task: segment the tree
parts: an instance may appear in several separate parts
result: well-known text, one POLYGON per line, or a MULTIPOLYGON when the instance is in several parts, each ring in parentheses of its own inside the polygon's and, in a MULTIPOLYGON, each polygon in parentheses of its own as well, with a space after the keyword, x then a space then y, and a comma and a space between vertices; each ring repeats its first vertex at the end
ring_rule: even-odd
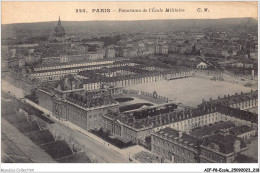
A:
POLYGON ((36 103, 37 105, 39 101, 38 102, 38 97, 36 93, 36 89, 32 89, 30 95, 27 95, 24 97, 36 103))

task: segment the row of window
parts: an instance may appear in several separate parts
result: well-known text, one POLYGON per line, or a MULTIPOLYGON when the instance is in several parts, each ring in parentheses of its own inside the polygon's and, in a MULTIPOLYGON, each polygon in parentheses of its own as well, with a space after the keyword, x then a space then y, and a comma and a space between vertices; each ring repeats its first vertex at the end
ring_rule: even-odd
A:
POLYGON ((47 67, 43 67, 35 68, 35 71, 45 70, 52 69, 67 68, 72 67, 76 67, 90 65, 106 64, 110 64, 114 62, 112 61, 103 61, 99 62, 95 62, 87 63, 75 64, 69 65, 57 66, 47 67))
POLYGON ((182 131, 189 129, 197 124, 198 126, 203 125, 210 123, 213 123, 217 121, 221 120, 221 117, 216 117, 217 115, 217 113, 213 113, 211 114, 205 115, 190 119, 178 122, 173 123, 165 126, 155 128, 154 131, 154 132, 165 128, 168 127, 174 128, 180 130, 184 130, 182 131))
MULTIPOLYGON (((175 158, 175 159, 179 158, 183 158, 183 159, 185 158, 189 160, 194 158, 194 154, 193 154, 189 151, 180 147, 176 147, 176 150, 172 149, 173 150, 165 149, 164 147, 160 147, 155 145, 152 146, 153 152, 155 152, 159 154, 164 156, 170 160, 174 161, 174 160, 171 159, 175 158), (179 157, 180 156, 182 157, 179 157)), ((184 160, 180 161, 182 160, 175 160, 175 161, 184 162, 185 162, 184 160)))
POLYGON ((207 158, 219 163, 223 163, 224 162, 224 158, 219 155, 209 151, 203 150, 201 153, 201 155, 207 158))
MULTIPOLYGON (((78 69, 66 70, 62 70, 50 72, 40 73, 35 73, 30 75, 33 77, 38 77, 36 78, 40 79, 49 78, 47 77, 43 77, 46 76, 52 76, 56 74, 68 74, 75 73, 75 74, 81 71, 88 70, 93 70, 102 68, 104 66, 99 66, 97 67, 90 67, 78 69)), ((110 66, 112 67, 116 66, 114 65, 110 66)), ((120 65, 123 66, 125 65, 120 65)))

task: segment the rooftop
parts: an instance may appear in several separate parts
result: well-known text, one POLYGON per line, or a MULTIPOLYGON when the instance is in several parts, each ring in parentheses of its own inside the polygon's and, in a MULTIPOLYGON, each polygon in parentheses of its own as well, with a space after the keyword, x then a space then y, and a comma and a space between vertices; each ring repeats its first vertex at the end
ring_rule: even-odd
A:
POLYGON ((70 93, 66 98, 66 100, 82 107, 89 108, 98 107, 106 105, 114 104, 118 103, 112 98, 112 96, 105 93, 96 92, 87 92, 83 94, 70 93))
POLYGON ((120 120, 123 123, 137 130, 140 130, 149 128, 153 128, 181 121, 188 119, 192 117, 196 117, 207 114, 212 113, 217 111, 216 107, 205 107, 205 109, 201 108, 190 109, 179 111, 180 110, 175 110, 174 105, 173 107, 164 109, 165 108, 162 104, 161 107, 161 111, 159 107, 155 109, 153 108, 148 108, 140 111, 136 111, 135 116, 133 112, 129 113, 123 114, 117 117, 115 117, 112 115, 106 115, 111 118, 120 120))
MULTIPOLYGON (((125 58, 113 58, 115 59, 110 59, 94 60, 95 61, 91 60, 87 60, 75 62, 71 63, 73 62, 67 62, 52 64, 54 63, 50 64, 40 64, 33 67, 36 68, 51 67, 59 66, 72 65, 73 65, 90 63, 101 62, 112 61, 110 62, 124 61, 128 59, 125 58)), ((87 54, 82 54, 80 55, 68 55, 68 58, 72 58, 76 56, 87 56, 87 54)), ((56 57, 52 57, 54 56, 48 57, 45 58, 56 58, 61 56, 59 55, 56 57)))
POLYGON ((190 135, 200 138, 208 136, 216 133, 220 130, 225 129, 229 129, 236 126, 235 125, 233 122, 229 121, 223 122, 225 121, 221 121, 217 123, 212 125, 200 128, 193 129, 190 133, 190 135))
POLYGON ((223 98, 219 98, 215 100, 211 100, 206 103, 213 104, 217 104, 228 105, 232 105, 234 104, 243 102, 255 99, 258 99, 258 91, 256 90, 257 91, 252 91, 248 93, 242 93, 241 91, 241 94, 236 93, 235 95, 230 95, 232 96, 227 95, 226 97, 226 94, 223 98))
POLYGON ((253 130, 254 130, 254 129, 246 125, 239 125, 241 126, 234 127, 230 129, 230 133, 236 135, 236 136, 239 135, 249 132, 253 130))
POLYGON ((189 147, 190 148, 197 148, 201 141, 197 138, 188 134, 181 132, 171 128, 167 127, 155 133, 156 135, 168 140, 180 143, 185 146, 189 147))
POLYGON ((237 118, 248 121, 255 123, 258 123, 258 114, 253 113, 251 112, 238 109, 233 108, 226 106, 220 106, 220 109, 219 107, 218 112, 222 113, 223 114, 231 116, 237 118))
POLYGON ((202 145, 203 146, 207 148, 209 148, 221 153, 225 154, 229 154, 234 152, 234 144, 237 142, 235 141, 239 141, 239 145, 240 149, 244 149, 248 147, 246 146, 245 142, 242 139, 237 137, 233 135, 227 134, 229 135, 219 134, 215 134, 217 135, 213 135, 204 139, 202 145))

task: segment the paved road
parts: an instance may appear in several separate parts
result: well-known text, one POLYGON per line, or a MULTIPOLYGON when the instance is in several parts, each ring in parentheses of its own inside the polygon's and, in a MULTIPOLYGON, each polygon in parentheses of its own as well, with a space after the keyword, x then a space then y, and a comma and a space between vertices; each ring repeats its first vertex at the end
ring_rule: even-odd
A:
POLYGON ((84 134, 76 130, 70 128, 66 126, 60 122, 54 119, 55 123, 51 125, 58 133, 65 135, 63 136, 68 136, 72 135, 73 136, 75 141, 77 141, 82 145, 84 145, 86 149, 92 152, 99 158, 106 161, 106 162, 117 163, 128 163, 129 161, 127 157, 120 154, 107 148, 106 147, 105 145, 100 143, 96 141, 84 134))

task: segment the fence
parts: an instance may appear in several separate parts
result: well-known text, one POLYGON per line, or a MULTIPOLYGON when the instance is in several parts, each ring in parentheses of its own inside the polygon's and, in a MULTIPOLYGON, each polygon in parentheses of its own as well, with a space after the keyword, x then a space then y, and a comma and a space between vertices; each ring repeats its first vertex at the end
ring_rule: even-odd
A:
POLYGON ((157 99, 167 102, 169 101, 169 98, 162 96, 158 95, 155 91, 152 93, 143 91, 133 90, 125 90, 124 88, 123 93, 128 94, 133 94, 140 95, 153 98, 156 99, 157 99))

